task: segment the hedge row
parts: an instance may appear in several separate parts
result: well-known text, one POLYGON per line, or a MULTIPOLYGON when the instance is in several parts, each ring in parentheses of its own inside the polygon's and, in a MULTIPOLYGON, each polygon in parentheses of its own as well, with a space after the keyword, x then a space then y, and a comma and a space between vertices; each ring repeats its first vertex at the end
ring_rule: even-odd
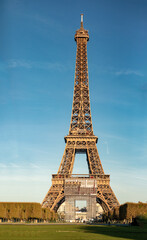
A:
POLYGON ((136 217, 137 216, 145 215, 147 212, 147 203, 144 203, 141 202, 137 203, 126 203, 120 206, 119 211, 119 217, 121 220, 124 219, 131 219, 136 217))
POLYGON ((47 220, 49 221, 58 219, 57 218, 57 214, 54 212, 46 208, 42 208, 40 203, 27 203, 9 202, 0 202, 0 219, 12 219, 27 220, 32 219, 47 220))
POLYGON ((124 219, 128 220, 132 220, 132 218, 134 218, 138 216, 145 216, 143 215, 147 214, 147 203, 137 202, 139 203, 130 203, 128 202, 124 204, 119 206, 119 207, 114 208, 113 210, 109 211, 104 214, 104 220, 110 219, 111 220, 124 220, 124 219))

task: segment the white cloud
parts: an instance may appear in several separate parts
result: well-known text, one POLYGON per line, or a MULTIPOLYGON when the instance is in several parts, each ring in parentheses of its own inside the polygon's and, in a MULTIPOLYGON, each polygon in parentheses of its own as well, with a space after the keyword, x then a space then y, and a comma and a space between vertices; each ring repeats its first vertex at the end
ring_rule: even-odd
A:
POLYGON ((8 61, 8 63, 7 67, 10 68, 15 68, 19 67, 30 68, 32 67, 31 64, 32 66, 31 62, 29 62, 22 60, 18 60, 12 59, 8 61))
POLYGON ((91 66, 89 70, 90 72, 90 69, 93 69, 93 71, 101 74, 105 74, 108 73, 106 74, 119 75, 117 76, 122 75, 136 75, 142 77, 144 76, 144 73, 140 72, 142 71, 131 69, 119 69, 115 67, 111 66, 98 66, 94 63, 95 64, 91 64, 91 66))
POLYGON ((70 66, 66 64, 67 65, 57 62, 39 62, 31 61, 20 59, 10 59, 6 64, 8 68, 24 68, 28 69, 35 68, 40 69, 53 70, 60 71, 64 71, 70 68, 70 66))
POLYGON ((130 69, 126 70, 122 70, 115 72, 115 75, 135 75, 143 77, 144 75, 144 74, 138 71, 134 70, 128 70, 130 69))

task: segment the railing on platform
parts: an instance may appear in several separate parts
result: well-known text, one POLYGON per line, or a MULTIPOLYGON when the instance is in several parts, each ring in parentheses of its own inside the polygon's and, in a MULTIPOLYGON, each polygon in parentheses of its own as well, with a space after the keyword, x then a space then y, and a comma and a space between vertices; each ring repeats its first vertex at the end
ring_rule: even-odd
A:
POLYGON ((110 175, 100 174, 70 174, 66 175, 62 174, 53 174, 52 177, 53 179, 57 179, 61 178, 59 179, 72 178, 84 178, 99 179, 110 179, 110 175))

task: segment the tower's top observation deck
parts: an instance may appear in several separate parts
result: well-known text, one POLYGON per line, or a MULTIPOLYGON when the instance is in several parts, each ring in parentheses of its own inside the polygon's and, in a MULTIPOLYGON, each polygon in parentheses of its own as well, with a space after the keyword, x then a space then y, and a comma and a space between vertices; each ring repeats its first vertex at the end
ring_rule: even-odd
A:
POLYGON ((75 41, 77 41, 77 38, 86 38, 87 42, 89 39, 89 37, 88 30, 85 30, 83 26, 83 14, 81 14, 81 25, 80 29, 77 30, 75 36, 75 41))

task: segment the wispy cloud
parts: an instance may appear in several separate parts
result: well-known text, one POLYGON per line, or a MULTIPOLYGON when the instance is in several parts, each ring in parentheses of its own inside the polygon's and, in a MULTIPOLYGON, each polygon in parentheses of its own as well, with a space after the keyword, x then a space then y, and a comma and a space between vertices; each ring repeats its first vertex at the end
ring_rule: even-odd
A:
POLYGON ((113 96, 115 97, 111 96, 111 98, 110 98, 103 96, 95 96, 94 102, 98 102, 101 103, 99 102, 113 104, 118 105, 131 106, 135 103, 134 102, 129 101, 122 99, 123 100, 119 99, 117 98, 119 97, 113 96))
MULTIPOLYGON (((26 152, 30 151, 33 152, 31 151, 41 154, 39 153, 44 154, 50 155, 48 154, 50 154, 49 151, 44 150, 40 149, 38 149, 35 147, 24 147, 25 151, 28 151, 26 152)), ((48 125, 44 125, 45 128, 49 126, 48 125)))
POLYGON ((43 169, 41 165, 33 164, 35 163, 30 163, 26 165, 23 164, 19 165, 15 163, 13 163, 13 162, 8 164, 0 163, 0 168, 6 169, 6 168, 10 170, 13 169, 11 170, 16 169, 21 169, 19 170, 28 169, 32 169, 30 168, 37 169, 43 169))
POLYGON ((10 181, 25 182, 29 182, 29 183, 33 181, 34 182, 46 182, 48 181, 48 177, 42 175, 38 176, 40 175, 31 175, 29 176, 28 174, 24 175, 12 175, 8 174, 10 175, 4 175, 6 176, 1 175, 0 177, 0 181, 5 182, 6 180, 6 182, 10 181))
POLYGON ((35 68, 40 69, 53 70, 60 71, 64 71, 70 68, 71 67, 67 64, 63 64, 58 62, 39 62, 26 60, 20 59, 10 59, 6 64, 8 69, 9 68, 24 68, 28 69, 35 68))
POLYGON ((127 69, 129 70, 123 70, 117 71, 116 70, 115 75, 136 75, 142 77, 145 75, 139 71, 135 70, 131 70, 127 69))
POLYGON ((7 168, 7 165, 6 165, 2 163, 0 163, 0 168, 7 168))
POLYGON ((144 76, 144 73, 142 72, 138 69, 128 69, 130 68, 119 69, 115 67, 111 66, 98 66, 94 63, 95 64, 91 64, 90 67, 89 72, 91 68, 94 72, 101 74, 109 74, 118 76, 121 75, 134 75, 142 77, 144 76))
MULTIPOLYGON (((103 138, 116 139, 117 140, 128 141, 128 139, 120 135, 111 134, 107 134, 103 132, 101 133, 100 131, 99 134, 101 136, 103 136, 103 138)), ((106 141, 103 142, 106 143, 106 141)))
POLYGON ((38 165, 34 164, 31 163, 30 166, 31 168, 38 169, 40 168, 38 165))
POLYGON ((19 67, 28 68, 32 68, 32 64, 33 63, 22 60, 18 60, 12 59, 8 61, 8 63, 7 67, 10 68, 15 68, 19 67))
POLYGON ((37 14, 33 14, 35 15, 26 15, 26 17, 30 18, 38 22, 48 26, 48 27, 55 28, 60 31, 65 28, 63 24, 62 24, 58 21, 56 19, 43 17, 37 14))
POLYGON ((120 178, 120 177, 124 177, 124 179, 131 180, 133 179, 137 181, 138 180, 142 180, 147 181, 147 175, 146 177, 147 168, 146 166, 142 167, 138 166, 138 167, 128 165, 127 163, 118 161, 116 160, 108 159, 110 160, 105 160, 106 164, 107 162, 107 166, 110 170, 109 171, 114 174, 112 174, 113 178, 114 176, 120 178), (110 167, 111 164, 111 169, 110 167))
POLYGON ((13 168, 20 168, 20 166, 16 164, 12 163, 10 163, 10 166, 13 168))
POLYGON ((30 14, 24 13, 20 15, 22 16, 20 17, 23 17, 29 20, 36 22, 37 24, 32 25, 34 26, 34 27, 42 30, 43 27, 47 27, 47 31, 49 32, 49 28, 53 29, 59 32, 63 32, 66 33, 67 31, 67 25, 65 29, 64 23, 63 25, 62 22, 58 20, 56 19, 58 18, 51 18, 48 14, 47 18, 46 16, 39 15, 38 13, 30 14))
POLYGON ((106 151, 107 155, 109 155, 109 151, 108 142, 107 141, 103 141, 103 142, 106 146, 106 151))
POLYGON ((135 178, 140 180, 147 181, 147 177, 145 176, 136 176, 135 178))

